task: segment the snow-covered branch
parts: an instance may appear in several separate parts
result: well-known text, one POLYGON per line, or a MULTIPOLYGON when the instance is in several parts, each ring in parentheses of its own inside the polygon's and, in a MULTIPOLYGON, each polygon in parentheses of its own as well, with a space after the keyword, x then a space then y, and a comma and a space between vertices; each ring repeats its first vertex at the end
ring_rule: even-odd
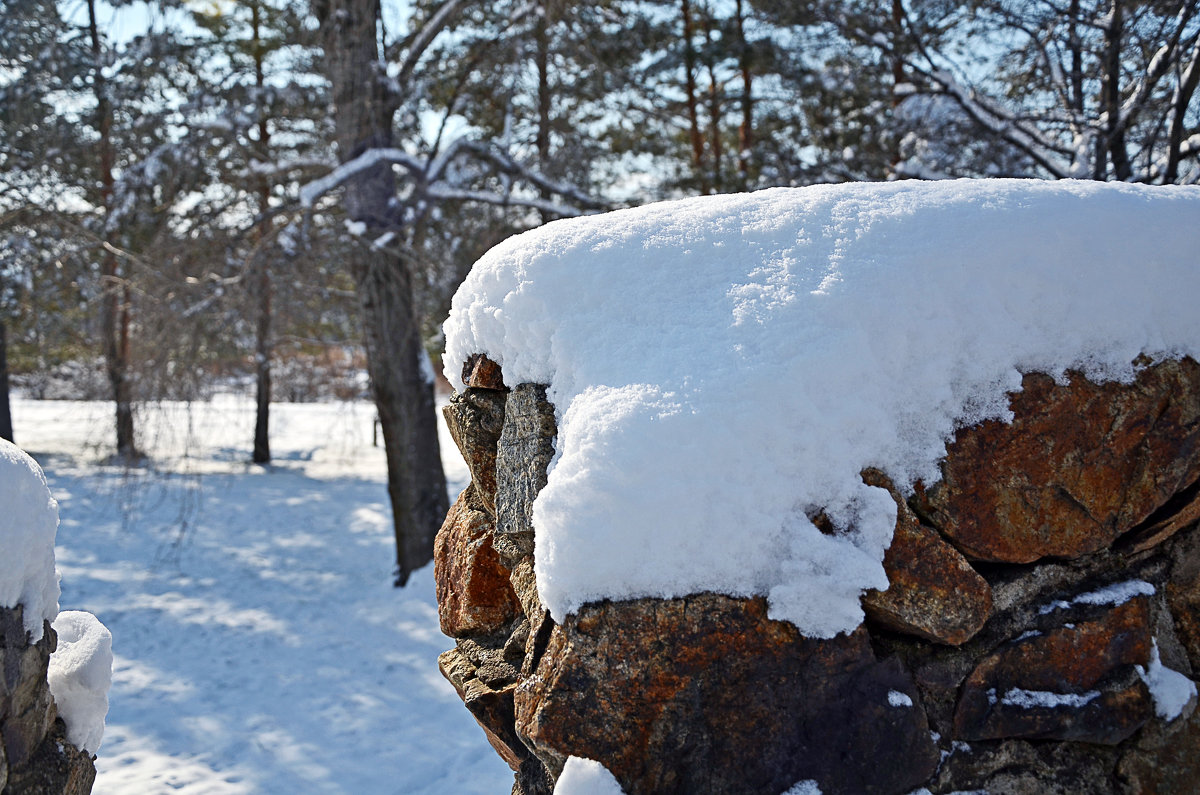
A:
POLYGON ((398 86, 403 87, 407 85, 418 63, 440 32, 448 26, 465 4, 465 0, 446 0, 415 35, 412 39, 400 63, 395 81, 398 86))

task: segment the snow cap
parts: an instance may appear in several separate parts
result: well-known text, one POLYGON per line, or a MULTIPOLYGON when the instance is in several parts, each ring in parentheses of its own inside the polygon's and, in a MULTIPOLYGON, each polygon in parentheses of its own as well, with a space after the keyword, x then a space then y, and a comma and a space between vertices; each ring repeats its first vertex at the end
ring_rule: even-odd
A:
POLYGON ((1010 416, 1008 396, 1031 370, 1062 378, 1070 368, 1095 379, 1131 380, 1139 354, 1158 359, 1200 354, 1200 187, 1158 187, 1078 181, 964 180, 832 185, 690 199, 553 222, 502 242, 479 260, 454 298, 446 331, 446 378, 461 391, 461 366, 470 354, 482 353, 501 365, 506 384, 546 383, 559 427, 547 484, 534 503, 535 569, 540 596, 557 621, 590 600, 682 596, 699 591, 768 596, 771 617, 792 621, 806 636, 831 637, 861 623, 860 593, 889 585, 881 563, 895 524, 895 505, 887 492, 861 482, 863 468, 879 468, 902 490, 940 479, 938 464, 956 428, 1010 416), (823 534, 810 521, 819 512, 830 518, 836 534, 823 534))
POLYGON ((41 468, 32 458, 10 442, 0 439, 0 606, 15 607, 19 604, 24 606, 24 624, 34 643, 42 639, 44 621, 53 621, 58 612, 59 582, 55 567, 54 546, 58 523, 58 505, 51 495, 41 468))

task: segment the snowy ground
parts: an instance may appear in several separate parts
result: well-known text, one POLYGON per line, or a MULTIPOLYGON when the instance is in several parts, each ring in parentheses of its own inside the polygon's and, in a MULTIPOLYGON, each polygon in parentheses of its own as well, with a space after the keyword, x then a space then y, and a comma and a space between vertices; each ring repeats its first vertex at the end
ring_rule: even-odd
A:
MULTIPOLYGON (((130 471, 101 464, 112 434, 111 404, 16 400, 13 407, 17 443, 40 462, 61 508, 56 557, 62 580, 61 608, 92 611, 112 630, 115 659, 110 705, 95 793, 507 793, 512 776, 436 668, 437 655, 452 643, 439 633, 431 566, 416 573, 405 590, 390 586, 394 558, 382 449, 372 447, 373 410, 366 404, 276 405, 272 411, 272 467, 248 464, 254 417, 251 401, 225 397, 203 405, 149 408, 141 416, 141 443, 153 455, 150 468, 130 471)), ((442 447, 453 495, 465 485, 468 472, 447 434, 442 447)))

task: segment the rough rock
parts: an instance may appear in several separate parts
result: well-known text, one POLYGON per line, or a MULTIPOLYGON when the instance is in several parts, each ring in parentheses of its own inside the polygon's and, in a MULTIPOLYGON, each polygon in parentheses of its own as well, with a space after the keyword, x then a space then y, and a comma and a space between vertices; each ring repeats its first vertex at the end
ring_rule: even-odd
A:
POLYGON ((467 389, 464 393, 453 395, 443 411, 447 426, 470 471, 471 479, 484 510, 494 517, 495 511, 497 446, 504 420, 505 393, 482 389, 467 389))
POLYGON ((1192 533, 1178 540, 1173 549, 1171 573, 1165 589, 1168 604, 1174 620, 1174 628, 1193 669, 1200 672, 1200 533, 1192 533))
POLYGON ((545 387, 534 384, 520 384, 508 394, 503 427, 497 450, 496 547, 509 566, 533 551, 532 505, 537 495, 546 483, 548 465, 554 453, 553 443, 556 432, 554 408, 546 398, 545 387))
POLYGON ((1116 761, 1116 751, 1113 747, 1079 743, 1055 743, 1007 740, 999 742, 953 743, 946 753, 937 775, 926 787, 937 795, 956 793, 993 793, 997 795, 1109 795, 1130 791, 1121 788, 1112 772, 1116 761))
POLYGON ((1132 749, 1121 758, 1117 771, 1123 791, 1135 793, 1194 793, 1200 780, 1200 709, 1193 711, 1188 717, 1165 724, 1156 722, 1149 725, 1132 749))
POLYGON ((868 617, 891 630, 915 635, 939 643, 958 645, 973 637, 988 619, 992 608, 991 587, 971 566, 967 560, 935 531, 922 525, 888 481, 878 472, 864 472, 864 479, 868 484, 888 488, 897 503, 897 521, 892 541, 883 561, 890 585, 886 591, 868 591, 861 602, 868 617))
POLYGON ((1148 666, 1151 653, 1150 608, 1147 596, 1137 596, 1091 620, 1066 621, 1058 628, 1016 639, 984 658, 966 680, 955 717, 955 739, 968 741, 1007 738, 1071 740, 1103 744, 1119 744, 1155 714, 1151 697, 1135 666, 1148 666))
POLYGON ((1033 375, 1013 401, 1015 421, 962 430, 948 452, 945 484, 918 490, 906 503, 878 472, 864 471, 864 481, 890 489, 898 506, 896 533, 884 562, 891 586, 862 598, 868 620, 856 632, 829 640, 804 639, 790 624, 768 620, 764 600, 713 595, 590 604, 557 625, 537 597, 531 510, 555 448, 554 410, 541 386, 526 383, 506 392, 495 364, 473 358, 464 374, 469 387, 446 414, 471 465, 473 487, 453 508, 439 544, 439 601, 456 646, 439 663, 514 775, 513 795, 551 795, 568 754, 596 759, 614 774, 626 792, 778 793, 811 778, 827 793, 990 791, 994 793, 1191 793, 1200 771, 1200 709, 1164 724, 1138 672, 1157 643, 1164 665, 1194 678, 1200 660, 1200 367, 1188 360, 1147 367, 1133 384, 1092 384, 1078 376, 1067 386, 1033 375), (1136 578, 1155 589, 1119 604, 1078 602, 1074 597, 1136 578), (499 607, 486 621, 461 618, 482 605, 499 607), (494 503, 480 496, 494 486, 494 503))
POLYGON ((920 516, 941 531, 967 556, 980 560, 1028 563, 1048 556, 1071 558, 1098 551, 1137 526, 1200 478, 1200 367, 1190 359, 1162 363, 1140 371, 1134 384, 1094 383, 1074 374, 1069 385, 1056 384, 1048 375, 1026 374, 1021 392, 1012 396, 1013 422, 988 421, 958 433, 942 466, 943 480, 927 489, 919 484, 912 503, 920 516))
POLYGON ((521 763, 530 755, 513 730, 514 722, 513 694, 515 683, 496 689, 476 677, 476 668, 465 655, 456 648, 440 654, 438 662, 440 671, 454 687, 468 709, 484 731, 490 744, 514 771, 520 771, 521 763))
POLYGON ((95 776, 93 757, 65 740, 65 726, 59 718, 47 681, 48 660, 56 645, 56 636, 49 623, 45 623, 43 638, 32 644, 24 627, 23 609, 0 607, 0 789, 7 795, 85 795, 90 792, 95 776))
POLYGON ((474 506, 475 486, 469 485, 454 504, 435 539, 434 568, 441 631, 453 638, 493 632, 509 624, 522 612, 509 578, 509 571, 501 562, 493 544, 493 521, 487 513, 474 506))
POLYGON ((469 387, 496 390, 506 390, 500 366, 483 354, 476 354, 469 357, 462 367, 462 378, 465 386, 469 387))
POLYGON ((906 792, 932 775, 938 759, 911 679, 896 661, 876 662, 865 630, 824 642, 802 637, 791 624, 767 619, 765 601, 704 594, 682 599, 590 604, 555 629, 534 675, 521 683, 516 692, 517 730, 537 749, 598 760, 614 774, 627 793, 779 793, 804 778, 816 780, 824 793, 906 792), (908 703, 893 706, 888 696, 908 703))

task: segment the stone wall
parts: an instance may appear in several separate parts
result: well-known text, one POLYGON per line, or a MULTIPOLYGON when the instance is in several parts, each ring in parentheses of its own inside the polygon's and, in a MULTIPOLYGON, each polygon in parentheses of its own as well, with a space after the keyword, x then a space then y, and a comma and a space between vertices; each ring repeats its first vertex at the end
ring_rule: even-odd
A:
POLYGON ((66 728, 58 713, 47 682, 49 658, 56 648, 56 635, 48 621, 44 626, 44 634, 38 642, 32 644, 24 625, 22 606, 14 608, 0 607, 0 791, 7 795, 85 795, 91 791, 96 773, 92 756, 66 741, 66 728))
POLYGON ((515 772, 514 793, 550 793, 569 755, 601 761, 628 793, 781 793, 801 781, 815 781, 823 793, 904 793, 923 786, 934 793, 985 789, 993 793, 1189 793, 1200 779, 1200 720, 1195 697, 1173 706, 1160 697, 1200 672, 1200 367, 1190 359, 1147 367, 1132 384, 1093 384, 1076 375, 1066 386, 1032 373, 1012 399, 1013 423, 988 422, 959 432, 942 467, 942 480, 904 499, 879 472, 863 472, 865 482, 890 489, 899 509, 895 537, 884 561, 892 587, 862 597, 868 620, 854 632, 828 640, 806 639, 790 624, 768 619, 765 601, 710 594, 589 604, 557 625, 539 602, 533 570, 532 502, 545 482, 555 434, 554 411, 542 386, 527 383, 508 391, 495 364, 477 355, 464 364, 465 388, 444 411, 473 479, 454 505, 437 539, 435 568, 442 630, 456 642, 438 661, 494 747, 515 772))

